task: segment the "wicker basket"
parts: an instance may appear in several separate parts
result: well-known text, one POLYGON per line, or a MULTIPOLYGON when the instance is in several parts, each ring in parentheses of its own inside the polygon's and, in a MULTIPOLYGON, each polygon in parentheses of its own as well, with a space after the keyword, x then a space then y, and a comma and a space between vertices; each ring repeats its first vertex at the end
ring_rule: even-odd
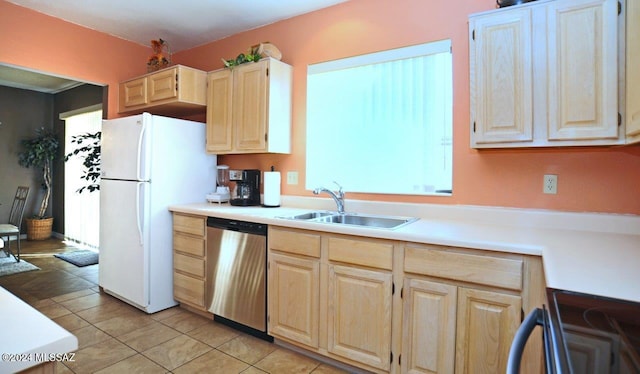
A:
POLYGON ((53 217, 41 219, 26 219, 27 227, 27 240, 44 240, 50 238, 52 233, 53 217))

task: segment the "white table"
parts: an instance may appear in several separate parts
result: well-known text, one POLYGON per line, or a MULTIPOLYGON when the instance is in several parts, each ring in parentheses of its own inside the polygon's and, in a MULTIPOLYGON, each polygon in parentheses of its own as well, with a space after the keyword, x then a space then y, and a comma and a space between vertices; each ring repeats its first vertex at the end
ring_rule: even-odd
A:
POLYGON ((76 337, 41 313, 0 286, 0 321, 3 321, 0 330, 0 373, 13 373, 42 364, 55 365, 55 361, 68 360, 74 358, 69 353, 78 350, 78 341, 76 337))

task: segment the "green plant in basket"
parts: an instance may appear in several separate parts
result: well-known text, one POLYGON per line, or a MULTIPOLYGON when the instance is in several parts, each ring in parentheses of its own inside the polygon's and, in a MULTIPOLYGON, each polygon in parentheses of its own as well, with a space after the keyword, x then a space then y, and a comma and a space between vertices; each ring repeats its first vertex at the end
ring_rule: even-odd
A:
POLYGON ((36 131, 36 137, 29 139, 22 140, 21 143, 23 149, 18 156, 20 165, 27 168, 31 167, 42 168, 43 174, 43 183, 45 191, 38 214, 33 218, 41 219, 45 218, 45 214, 48 206, 51 194, 51 168, 52 162, 57 155, 57 151, 59 146, 59 142, 54 132, 43 127, 36 131))

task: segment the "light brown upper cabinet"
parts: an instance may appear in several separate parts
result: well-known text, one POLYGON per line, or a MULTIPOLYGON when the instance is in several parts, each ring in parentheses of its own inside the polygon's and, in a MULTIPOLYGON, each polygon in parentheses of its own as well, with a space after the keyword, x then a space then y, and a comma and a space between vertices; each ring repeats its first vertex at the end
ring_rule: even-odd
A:
POLYGON ((207 80, 208 89, 207 96, 207 131, 206 148, 207 152, 216 154, 253 153, 291 153, 291 109, 292 87, 292 67, 278 60, 266 58, 257 62, 240 65, 230 69, 225 69, 209 72, 207 80))
POLYGON ((174 66, 119 83, 119 113, 137 113, 146 111, 156 114, 176 114, 204 112, 206 104, 206 72, 181 65, 174 66))
POLYGON ((472 131, 472 145, 497 143, 531 142, 533 138, 533 80, 532 46, 533 40, 532 31, 532 7, 519 7, 509 11, 500 11, 470 18, 471 41, 470 48, 470 63, 472 131))
POLYGON ((639 79, 640 47, 637 39, 639 18, 638 11, 630 1, 604 0, 556 0, 530 3, 472 15, 469 19, 470 59, 471 148, 575 146, 624 144, 633 140, 627 136, 637 134, 640 142, 640 110, 639 79))
POLYGON ((624 29, 626 32, 625 58, 626 56, 625 71, 626 77, 625 84, 625 110, 623 116, 626 127, 627 143, 634 143, 640 141, 640 2, 628 0, 626 3, 626 21, 624 29))

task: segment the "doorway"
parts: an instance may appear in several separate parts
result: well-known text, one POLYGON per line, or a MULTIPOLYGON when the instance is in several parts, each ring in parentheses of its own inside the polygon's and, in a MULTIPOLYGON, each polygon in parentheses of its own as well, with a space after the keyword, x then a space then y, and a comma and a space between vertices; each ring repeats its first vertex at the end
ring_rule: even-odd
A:
MULTIPOLYGON (((96 250, 99 248, 99 240, 100 194, 99 189, 90 188, 89 185, 97 183, 86 179, 86 167, 84 163, 86 152, 81 152, 76 155, 69 157, 65 164, 64 199, 64 227, 65 239, 85 247, 96 250)), ((92 144, 93 138, 85 137, 81 143, 77 142, 77 137, 89 134, 90 135, 99 134, 101 130, 102 118, 102 105, 97 105, 61 114, 59 118, 65 121, 65 154, 69 155, 77 149, 92 144)))

